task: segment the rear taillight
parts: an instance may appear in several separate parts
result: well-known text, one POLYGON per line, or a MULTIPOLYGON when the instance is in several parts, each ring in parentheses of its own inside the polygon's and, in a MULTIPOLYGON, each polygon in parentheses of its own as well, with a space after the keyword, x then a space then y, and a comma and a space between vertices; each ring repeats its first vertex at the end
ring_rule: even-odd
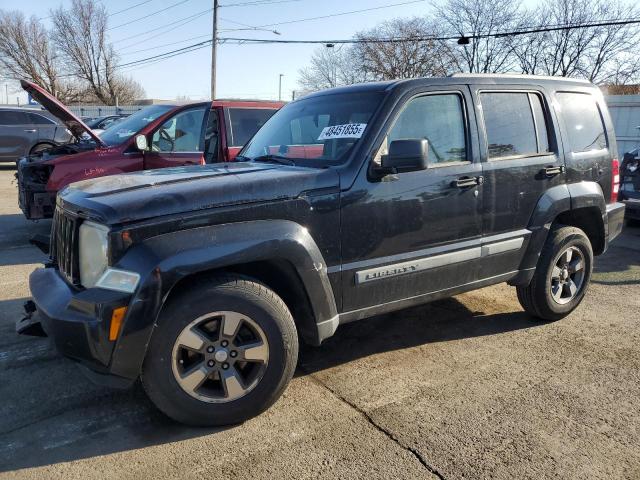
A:
POLYGON ((620 182, 620 165, 618 159, 613 158, 611 165, 611 193, 610 202, 612 203, 617 202, 618 198, 620 182))

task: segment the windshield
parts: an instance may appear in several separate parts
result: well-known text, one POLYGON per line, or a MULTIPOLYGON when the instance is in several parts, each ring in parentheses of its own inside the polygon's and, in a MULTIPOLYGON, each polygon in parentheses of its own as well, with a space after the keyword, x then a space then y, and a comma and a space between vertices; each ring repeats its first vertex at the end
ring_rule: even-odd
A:
POLYGON ((130 138, 144 127, 155 120, 162 115, 175 107, 168 105, 151 105, 131 115, 124 120, 116 123, 112 125, 100 134, 100 139, 106 144, 110 146, 119 145, 130 138))
POLYGON ((242 158, 256 160, 272 157, 289 160, 290 164, 312 159, 314 164, 338 164, 343 162, 362 136, 370 120, 382 97, 380 92, 332 94, 303 99, 287 105, 277 112, 254 136, 241 153, 242 158))

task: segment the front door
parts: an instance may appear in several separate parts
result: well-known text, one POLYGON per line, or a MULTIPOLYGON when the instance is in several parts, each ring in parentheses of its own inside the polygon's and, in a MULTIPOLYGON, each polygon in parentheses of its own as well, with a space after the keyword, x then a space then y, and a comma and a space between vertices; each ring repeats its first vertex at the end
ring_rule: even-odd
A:
POLYGON ((209 108, 204 106, 180 111, 166 121, 152 133, 151 138, 150 150, 144 153, 144 163, 145 169, 163 168, 175 166, 204 164, 204 132, 209 108))
POLYGON ((435 292, 472 281, 476 277, 475 262, 479 255, 481 234, 480 208, 482 197, 481 166, 477 157, 478 144, 473 110, 470 106, 471 97, 466 86, 444 90, 427 89, 406 99, 370 161, 376 163, 392 141, 402 139, 427 139, 429 146, 429 169, 390 175, 380 178, 371 175, 371 169, 364 168, 352 188, 342 196, 342 255, 343 311, 352 312, 370 307, 435 292))

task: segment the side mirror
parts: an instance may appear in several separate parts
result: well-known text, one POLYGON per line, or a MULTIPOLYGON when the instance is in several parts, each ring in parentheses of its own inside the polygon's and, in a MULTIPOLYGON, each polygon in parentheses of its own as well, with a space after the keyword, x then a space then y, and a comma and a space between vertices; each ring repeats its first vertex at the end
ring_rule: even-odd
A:
POLYGON ((384 174, 407 172, 423 170, 427 169, 428 165, 428 141, 425 139, 407 139, 405 140, 396 140, 391 142, 389 146, 389 153, 381 157, 381 167, 377 170, 384 174))
POLYGON ((147 139, 145 135, 139 134, 140 135, 136 135, 135 140, 136 147, 141 151, 146 151, 148 148, 147 139))

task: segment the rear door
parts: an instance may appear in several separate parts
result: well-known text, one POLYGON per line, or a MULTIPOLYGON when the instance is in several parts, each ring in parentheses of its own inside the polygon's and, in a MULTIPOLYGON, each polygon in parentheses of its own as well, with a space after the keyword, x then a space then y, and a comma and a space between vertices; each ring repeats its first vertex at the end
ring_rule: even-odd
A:
POLYGON ((6 109, 7 110, 0 110, 0 161, 14 161, 27 154, 31 146, 37 138, 37 129, 34 125, 30 124, 27 114, 22 111, 6 109))
POLYGON ((56 123, 52 120, 38 113, 32 112, 27 113, 29 121, 33 127, 37 129, 37 141, 43 141, 47 140, 52 141, 55 139, 56 127, 57 127, 56 123))
POLYGON ((226 161, 232 161, 237 155, 241 149, 267 121, 278 110, 271 108, 256 108, 234 107, 227 107, 225 110, 226 132, 226 161))
POLYGON ((144 153, 144 169, 164 168, 175 166, 204 164, 204 134, 209 110, 209 106, 200 106, 180 111, 168 119, 151 134, 150 150, 144 153))
POLYGON ((471 90, 477 107, 480 131, 484 183, 482 208, 483 244, 491 254, 483 257, 482 276, 486 278, 508 273, 518 269, 529 235, 528 224, 541 196, 549 189, 565 182, 564 157, 558 146, 560 142, 554 133, 558 131, 557 121, 548 100, 545 90, 534 86, 529 87, 501 85, 474 85, 471 90))

